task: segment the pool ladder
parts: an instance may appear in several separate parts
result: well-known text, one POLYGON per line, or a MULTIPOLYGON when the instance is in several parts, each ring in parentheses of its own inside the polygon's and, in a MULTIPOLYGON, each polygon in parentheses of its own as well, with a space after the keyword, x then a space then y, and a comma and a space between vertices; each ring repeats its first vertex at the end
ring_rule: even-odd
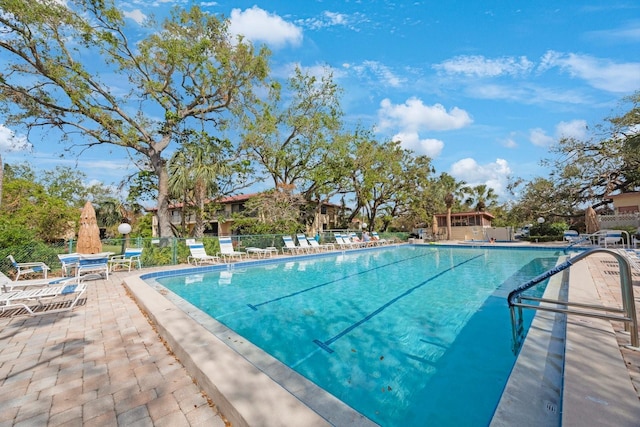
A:
POLYGON ((595 248, 577 255, 534 278, 509 293, 508 302, 510 310, 513 336, 514 352, 517 352, 524 338, 524 323, 522 313, 523 308, 584 316, 609 320, 616 320, 624 322, 626 331, 630 333, 631 347, 639 348, 638 326, 637 321, 630 264, 624 255, 616 251, 602 248, 595 248), (623 308, 602 306, 526 296, 522 295, 523 292, 556 274, 566 270, 574 264, 595 253, 606 253, 616 257, 620 270, 620 280, 622 296, 623 308), (538 302, 540 305, 528 303, 524 301, 538 302), (545 304, 555 304, 551 306, 545 304))

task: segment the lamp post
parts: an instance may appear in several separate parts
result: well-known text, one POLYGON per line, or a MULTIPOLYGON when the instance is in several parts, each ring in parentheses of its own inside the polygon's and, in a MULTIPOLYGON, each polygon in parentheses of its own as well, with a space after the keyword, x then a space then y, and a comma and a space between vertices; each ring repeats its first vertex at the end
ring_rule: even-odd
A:
POLYGON ((132 229, 130 224, 122 222, 118 227, 118 232, 123 235, 121 252, 123 255, 125 251, 125 247, 126 239, 128 235, 131 231, 132 229))
MULTIPOLYGON (((540 227, 538 232, 541 233, 543 232, 541 227, 544 222, 545 222, 545 218, 541 217, 540 216, 537 220, 538 223, 540 227)), ((536 239, 536 244, 538 241, 538 239, 536 239)))

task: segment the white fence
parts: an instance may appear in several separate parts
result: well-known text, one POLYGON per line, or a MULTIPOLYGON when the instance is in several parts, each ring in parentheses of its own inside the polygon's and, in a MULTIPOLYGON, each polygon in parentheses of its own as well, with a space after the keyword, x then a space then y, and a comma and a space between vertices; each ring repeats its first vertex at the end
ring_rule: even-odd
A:
POLYGON ((627 226, 634 227, 640 227, 640 213, 632 213, 630 214, 599 215, 597 217, 601 229, 609 229, 619 227, 623 227, 627 226))

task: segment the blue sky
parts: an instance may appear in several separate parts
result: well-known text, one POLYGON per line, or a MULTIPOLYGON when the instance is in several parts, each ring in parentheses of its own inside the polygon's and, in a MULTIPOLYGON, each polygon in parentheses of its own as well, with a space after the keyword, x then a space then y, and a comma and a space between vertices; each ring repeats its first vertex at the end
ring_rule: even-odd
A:
MULTIPOLYGON (((256 44, 266 44, 272 51, 271 65, 273 76, 286 78, 296 64, 316 74, 329 67, 343 92, 342 103, 346 122, 376 129, 379 139, 400 138, 406 148, 431 156, 437 173, 446 172, 473 185, 488 184, 504 197, 508 175, 528 179, 548 173, 539 165, 541 159, 550 157, 549 148, 562 136, 587 138, 588 128, 621 111, 621 98, 640 90, 640 3, 631 0, 555 1, 429 1, 395 2, 383 0, 361 1, 246 1, 236 0, 199 2, 145 1, 118 2, 133 31, 148 16, 163 17, 175 5, 187 7, 195 3, 210 13, 221 14, 231 19, 231 32, 241 33, 256 44)), ((6 152, 6 141, 13 131, 0 126, 0 149, 6 162, 28 159, 39 168, 51 168, 58 164, 76 165, 92 179, 115 183, 129 166, 126 154, 115 148, 107 155, 102 151, 86 152, 78 159, 60 159, 44 141, 31 140, 33 153, 6 152)))

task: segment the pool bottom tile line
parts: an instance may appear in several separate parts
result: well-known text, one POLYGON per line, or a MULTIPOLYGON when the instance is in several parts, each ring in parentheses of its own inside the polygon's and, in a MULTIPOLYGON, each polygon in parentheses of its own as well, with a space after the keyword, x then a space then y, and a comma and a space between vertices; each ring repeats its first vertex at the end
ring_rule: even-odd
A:
POLYGON ((484 256, 481 254, 468 259, 446 269, 411 288, 384 304, 360 320, 354 323, 333 337, 325 341, 322 341, 318 339, 314 339, 313 342, 321 348, 329 353, 335 352, 329 346, 339 339, 358 327, 371 319, 398 301, 407 296, 417 289, 456 268, 467 263, 484 256))
POLYGON ((406 258, 373 268, 352 274, 327 282, 320 284, 295 292, 275 298, 270 300, 255 304, 247 304, 248 307, 257 312, 259 306, 265 305, 302 294, 310 291, 316 289, 360 275, 396 264, 429 255, 431 252, 426 253, 406 258))

